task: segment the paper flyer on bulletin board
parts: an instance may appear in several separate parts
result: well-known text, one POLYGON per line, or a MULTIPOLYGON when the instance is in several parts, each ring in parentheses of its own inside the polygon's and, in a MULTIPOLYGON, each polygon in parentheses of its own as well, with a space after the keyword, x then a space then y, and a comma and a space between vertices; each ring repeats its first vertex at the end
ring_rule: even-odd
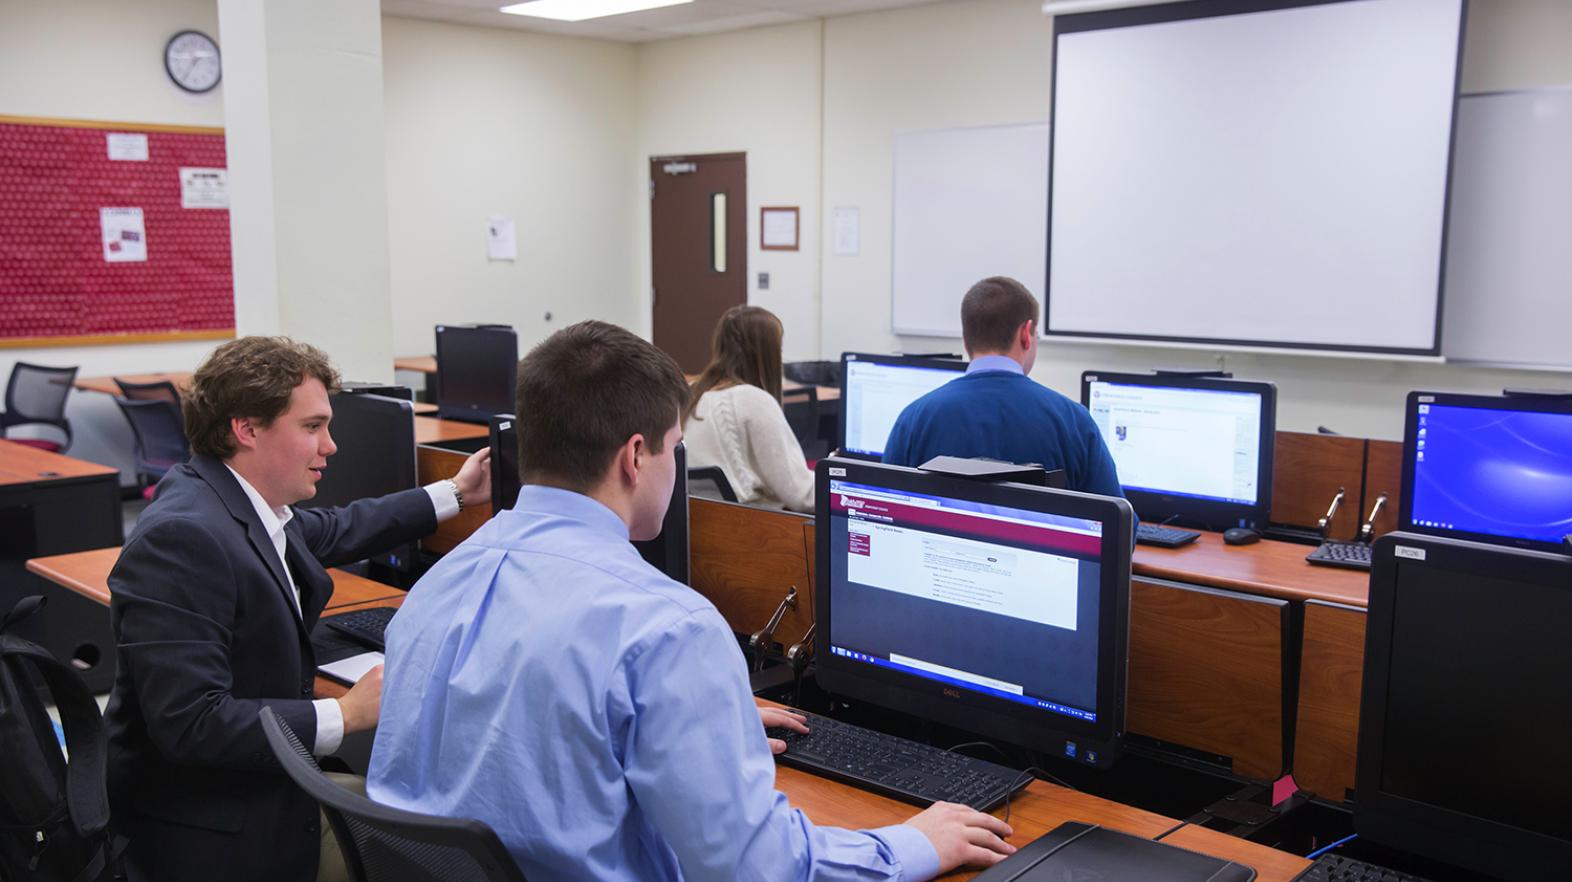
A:
POLYGON ((143 213, 142 208, 100 208, 104 260, 111 263, 147 261, 147 247, 143 213))

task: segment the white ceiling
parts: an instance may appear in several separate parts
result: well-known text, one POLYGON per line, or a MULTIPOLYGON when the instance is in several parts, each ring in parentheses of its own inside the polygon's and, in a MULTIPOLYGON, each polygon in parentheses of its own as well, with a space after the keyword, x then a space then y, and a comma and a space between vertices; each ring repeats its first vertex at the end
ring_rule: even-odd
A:
POLYGON ((639 42, 726 31, 773 24, 932 3, 941 0, 695 0, 686 4, 573 23, 499 13, 497 8, 517 0, 382 0, 381 7, 386 14, 483 26, 500 27, 618 41, 639 42))

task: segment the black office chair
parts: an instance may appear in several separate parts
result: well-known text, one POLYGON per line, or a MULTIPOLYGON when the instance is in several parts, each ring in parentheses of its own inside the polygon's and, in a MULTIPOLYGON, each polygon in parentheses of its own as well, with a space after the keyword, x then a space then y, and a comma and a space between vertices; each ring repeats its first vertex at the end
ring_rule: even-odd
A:
POLYGON ((721 500, 731 502, 738 502, 738 497, 724 472, 718 465, 688 469, 688 481, 689 495, 721 500))
POLYGON ((820 407, 817 388, 812 385, 782 390, 782 407, 788 423, 803 449, 806 460, 816 460, 829 454, 828 447, 820 437, 820 407))
POLYGON ((165 399, 137 400, 115 397, 115 401, 126 418, 134 435, 136 468, 139 480, 144 488, 156 485, 171 468, 188 460, 190 453, 177 403, 165 399))
POLYGON ((181 400, 179 392, 173 382, 167 380, 144 383, 127 382, 117 377, 114 381, 121 391, 121 396, 127 400, 142 401, 158 400, 172 402, 176 407, 177 415, 180 411, 181 400))
POLYGON ((271 749, 289 777, 320 804, 340 844, 350 878, 356 882, 525 882, 525 878, 490 826, 474 819, 435 817, 385 806, 342 788, 323 775, 313 757, 290 727, 269 708, 263 708, 258 715, 271 749))
POLYGON ((58 368, 16 361, 10 374, 5 397, 5 411, 0 414, 0 437, 8 436, 11 427, 23 425, 48 425, 61 430, 65 437, 64 443, 59 443, 45 439, 13 439, 19 442, 55 452, 63 452, 72 445, 72 432, 69 421, 64 418, 65 402, 78 371, 78 367, 58 368))

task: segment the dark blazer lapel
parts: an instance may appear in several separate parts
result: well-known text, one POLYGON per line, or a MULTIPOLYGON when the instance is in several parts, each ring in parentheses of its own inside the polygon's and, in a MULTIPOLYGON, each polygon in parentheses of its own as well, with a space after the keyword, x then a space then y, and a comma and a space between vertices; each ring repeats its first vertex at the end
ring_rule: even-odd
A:
MULTIPOLYGON (((198 454, 191 457, 190 465, 214 490, 234 518, 246 525, 248 538, 255 552, 269 570, 291 611, 296 609, 294 589, 285 573, 283 565, 250 499, 223 461, 198 454)), ((306 632, 298 614, 295 618, 302 635, 306 632)))

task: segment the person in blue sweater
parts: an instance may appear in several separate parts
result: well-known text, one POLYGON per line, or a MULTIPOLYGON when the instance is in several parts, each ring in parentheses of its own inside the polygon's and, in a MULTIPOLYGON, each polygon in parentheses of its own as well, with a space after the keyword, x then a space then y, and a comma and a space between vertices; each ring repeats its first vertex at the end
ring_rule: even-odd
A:
POLYGON ((1081 404, 1028 378, 1038 348, 1039 301, 1018 281, 1005 277, 990 277, 975 284, 963 298, 961 310, 963 342, 971 361, 965 374, 912 402, 899 415, 884 448, 883 462, 916 468, 935 456, 978 457, 1065 470, 1067 489, 1123 497, 1114 462, 1090 414, 1081 404))

